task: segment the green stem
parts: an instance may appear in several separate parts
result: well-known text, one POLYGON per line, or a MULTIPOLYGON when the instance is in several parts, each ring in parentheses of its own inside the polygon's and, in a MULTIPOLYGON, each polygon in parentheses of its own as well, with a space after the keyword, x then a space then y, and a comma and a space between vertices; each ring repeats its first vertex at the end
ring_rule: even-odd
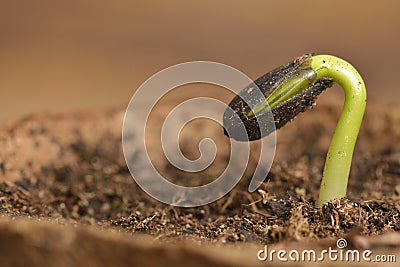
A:
POLYGON ((366 102, 366 89, 362 78, 355 68, 347 62, 339 58, 329 55, 318 55, 311 57, 304 62, 294 74, 293 74, 269 95, 266 100, 256 105, 247 115, 250 118, 267 109, 271 109, 288 100, 295 95, 307 89, 313 83, 322 78, 327 77, 331 78, 343 88, 345 95, 345 100, 340 117, 331 142, 327 155, 320 190, 318 205, 320 207, 325 203, 335 198, 345 197, 353 153, 359 130, 365 110, 366 102))
POLYGON ((330 77, 343 88, 345 95, 345 100, 339 120, 332 138, 326 159, 320 190, 318 205, 320 207, 325 203, 335 198, 340 198, 345 196, 347 187, 349 174, 355 145, 365 109, 366 103, 366 90, 364 82, 361 76, 353 66, 347 62, 339 58, 328 55, 318 55, 310 58, 311 62, 311 68, 315 70, 317 74, 317 79, 324 77, 330 77))

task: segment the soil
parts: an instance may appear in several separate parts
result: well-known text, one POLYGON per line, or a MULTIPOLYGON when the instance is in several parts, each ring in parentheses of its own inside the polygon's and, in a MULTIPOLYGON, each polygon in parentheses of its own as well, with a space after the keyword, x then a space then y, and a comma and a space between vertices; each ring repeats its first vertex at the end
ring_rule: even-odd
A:
MULTIPOLYGON (((212 204, 195 208, 181 208, 165 205, 151 198, 138 187, 130 175, 122 155, 121 144, 121 126, 124 108, 70 112, 54 114, 35 114, 4 123, 0 131, 0 253, 3 266, 117 266, 255 266, 268 264, 257 260, 257 251, 267 245, 276 248, 311 248, 321 249, 335 245, 338 238, 346 238, 349 248, 370 249, 377 253, 397 255, 397 263, 400 258, 400 110, 368 106, 354 156, 347 197, 327 203, 321 210, 315 207, 326 151, 340 111, 340 102, 322 101, 316 108, 303 114, 279 131, 276 158, 266 181, 257 192, 247 192, 253 161, 241 182, 229 194, 212 204)), ((199 120, 196 125, 182 132, 182 151, 189 157, 196 157, 198 152, 193 146, 193 141, 210 135, 220 148, 215 163, 203 173, 194 175, 193 184, 206 183, 226 165, 228 149, 223 148, 228 141, 219 126, 199 120)), ((155 166, 171 180, 180 183, 185 174, 173 168, 158 152, 158 135, 160 122, 171 107, 167 105, 156 110, 148 127, 149 150, 155 166)), ((341 262, 329 263, 337 267, 341 262)), ((362 262, 350 266, 364 266, 362 262)), ((279 262, 267 263, 279 266, 279 262)), ((371 267, 375 263, 364 263, 371 267)), ((292 265, 303 266, 301 262, 292 265)), ((257 141, 253 145, 257 151, 257 141)))

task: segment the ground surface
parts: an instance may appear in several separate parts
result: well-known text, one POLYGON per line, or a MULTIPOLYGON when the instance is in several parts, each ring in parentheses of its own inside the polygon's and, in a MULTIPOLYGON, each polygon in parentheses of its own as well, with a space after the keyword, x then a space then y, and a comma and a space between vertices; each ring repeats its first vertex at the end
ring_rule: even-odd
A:
MULTIPOLYGON (((256 252, 266 244, 280 248, 313 247, 321 249, 334 245, 339 236, 348 239, 348 248, 371 249, 377 254, 397 254, 397 265, 400 260, 400 110, 387 110, 372 106, 368 107, 356 149, 348 191, 348 198, 331 202, 318 211, 315 206, 326 150, 340 110, 340 103, 322 103, 313 110, 301 115, 288 126, 279 131, 276 158, 266 183, 257 192, 249 193, 247 188, 252 167, 234 190, 217 202, 198 208, 176 208, 159 203, 148 196, 135 184, 128 171, 121 153, 121 125, 124 109, 95 110, 58 114, 38 114, 3 123, 0 132, 0 253, 5 265, 32 263, 32 267, 53 264, 96 266, 147 264, 157 265, 161 263, 178 266, 239 266, 265 264, 257 261, 256 252)), ((221 148, 228 141, 218 126, 199 123, 193 128, 183 132, 183 152, 196 158, 196 152, 186 140, 195 140, 205 135, 211 136, 221 148)), ((149 126, 149 151, 157 155, 157 133, 159 124, 167 109, 159 108, 149 126)), ((193 183, 206 182, 226 164, 227 150, 223 148, 212 167, 196 177, 193 183)), ((155 166, 170 179, 179 183, 184 174, 171 167, 161 155, 154 159, 155 166)))

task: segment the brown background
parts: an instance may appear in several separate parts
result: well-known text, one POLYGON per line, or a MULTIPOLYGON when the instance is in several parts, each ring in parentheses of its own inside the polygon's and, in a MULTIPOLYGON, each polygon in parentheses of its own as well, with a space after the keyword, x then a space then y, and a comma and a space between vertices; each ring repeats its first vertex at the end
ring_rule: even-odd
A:
POLYGON ((392 105, 399 104, 397 79, 399 72, 398 63, 400 59, 400 30, 399 1, 230 1, 34 1, 0 1, 0 121, 17 115, 46 110, 55 111, 76 108, 122 105, 127 103, 135 89, 152 74, 168 66, 185 61, 206 60, 221 62, 230 65, 255 78, 274 67, 306 52, 329 53, 345 58, 356 66, 365 78, 370 101, 392 105))

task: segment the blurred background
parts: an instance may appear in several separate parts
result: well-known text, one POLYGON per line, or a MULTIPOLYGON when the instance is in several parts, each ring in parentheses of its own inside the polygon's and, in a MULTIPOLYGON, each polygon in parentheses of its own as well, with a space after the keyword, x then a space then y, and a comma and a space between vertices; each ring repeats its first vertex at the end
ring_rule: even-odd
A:
MULTIPOLYGON (((398 104, 399 91, 397 84, 400 56, 400 30, 399 1, 346 1, 342 0, 318 1, 159 1, 107 1, 103 0, 61 1, 12 1, 0 0, 0 121, 30 112, 63 110, 81 108, 126 105, 136 88, 150 76, 168 66, 187 61, 206 60, 221 62, 237 68, 252 78, 256 78, 271 69, 307 52, 326 53, 337 55, 351 62, 362 74, 366 82, 370 103, 383 103, 388 106, 398 104)), ((332 90, 332 95, 341 94, 340 90, 332 90)))

